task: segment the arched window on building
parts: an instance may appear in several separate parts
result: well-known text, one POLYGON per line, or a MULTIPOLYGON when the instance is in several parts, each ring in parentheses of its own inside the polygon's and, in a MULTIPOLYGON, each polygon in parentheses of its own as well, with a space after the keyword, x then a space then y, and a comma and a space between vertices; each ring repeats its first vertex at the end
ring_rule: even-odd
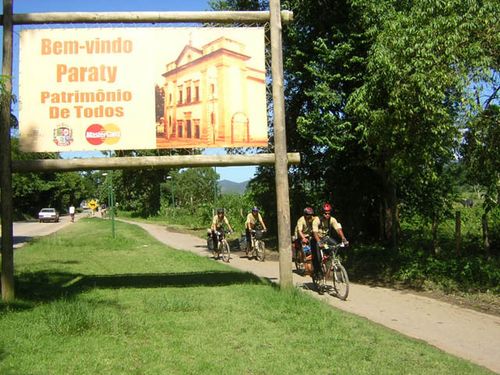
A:
POLYGON ((232 115, 231 121, 231 143, 242 143, 249 142, 249 120, 247 114, 243 112, 237 112, 232 115))
POLYGON ((177 133, 177 137, 179 138, 183 138, 183 122, 182 120, 178 120, 177 123, 177 129, 178 129, 177 133))
POLYGON ((199 119, 195 119, 194 121, 193 119, 194 125, 194 138, 199 139, 201 138, 200 125, 200 121, 199 119))
POLYGON ((210 123, 212 131, 212 142, 215 143, 216 139, 217 138, 215 125, 216 121, 215 113, 213 112, 211 112, 210 115, 210 123))

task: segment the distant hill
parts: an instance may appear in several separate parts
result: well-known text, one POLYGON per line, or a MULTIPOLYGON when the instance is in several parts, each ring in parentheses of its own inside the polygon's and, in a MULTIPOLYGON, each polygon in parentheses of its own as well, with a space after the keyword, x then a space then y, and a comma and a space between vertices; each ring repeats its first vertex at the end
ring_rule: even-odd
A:
POLYGON ((239 183, 227 180, 222 180, 217 183, 222 194, 223 193, 244 194, 246 188, 249 181, 246 181, 239 183))

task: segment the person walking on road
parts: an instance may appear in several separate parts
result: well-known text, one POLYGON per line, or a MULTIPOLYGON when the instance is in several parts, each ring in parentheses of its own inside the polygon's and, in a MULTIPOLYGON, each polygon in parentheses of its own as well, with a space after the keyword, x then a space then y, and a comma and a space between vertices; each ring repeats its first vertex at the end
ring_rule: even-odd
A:
POLYGON ((71 222, 74 222, 75 214, 75 209, 74 205, 71 205, 69 208, 69 212, 71 220, 71 222))

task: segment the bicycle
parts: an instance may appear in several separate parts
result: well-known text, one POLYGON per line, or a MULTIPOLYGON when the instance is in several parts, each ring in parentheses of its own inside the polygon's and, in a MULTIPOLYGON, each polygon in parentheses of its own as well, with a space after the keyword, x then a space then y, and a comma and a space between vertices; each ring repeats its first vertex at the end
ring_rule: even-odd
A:
POLYGON ((321 257, 322 276, 319 279, 314 272, 312 276, 313 282, 319 294, 324 294, 325 292, 340 299, 345 301, 347 299, 349 292, 349 280, 347 272, 341 262, 338 252, 340 248, 343 248, 347 245, 343 243, 337 243, 327 236, 322 239, 318 245, 320 249, 321 257))
POLYGON ((247 248, 246 253, 248 259, 254 258, 260 261, 265 261, 265 244, 262 239, 264 231, 262 230, 250 230, 251 240, 250 249, 247 248))
POLYGON ((218 239, 218 245, 216 249, 214 247, 213 252, 213 256, 215 260, 219 260, 221 257, 224 262, 229 263, 230 259, 230 247, 225 237, 225 235, 231 233, 228 231, 216 231, 217 241, 218 239))

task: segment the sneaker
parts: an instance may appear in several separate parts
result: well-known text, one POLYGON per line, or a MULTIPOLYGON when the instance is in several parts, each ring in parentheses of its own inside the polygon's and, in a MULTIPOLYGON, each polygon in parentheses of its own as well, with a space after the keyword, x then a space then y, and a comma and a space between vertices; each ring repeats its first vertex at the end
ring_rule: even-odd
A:
POLYGON ((316 275, 316 279, 318 280, 317 285, 318 292, 320 295, 324 294, 324 280, 322 276, 318 275, 316 275))

